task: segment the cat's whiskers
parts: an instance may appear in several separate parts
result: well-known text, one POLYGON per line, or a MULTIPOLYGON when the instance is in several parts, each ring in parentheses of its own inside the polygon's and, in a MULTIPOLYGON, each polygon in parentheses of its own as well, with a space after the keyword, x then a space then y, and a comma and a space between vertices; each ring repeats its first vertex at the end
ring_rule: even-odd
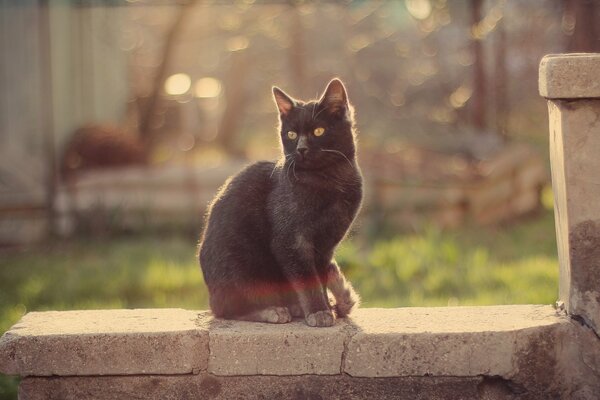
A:
POLYGON ((296 174, 295 170, 296 160, 293 160, 292 163, 292 171, 294 176, 297 182, 299 180, 296 174))
POLYGON ((315 116, 315 110, 318 104, 319 104, 318 100, 319 94, 317 90, 315 97, 315 99, 317 99, 313 105, 311 118, 314 122, 315 116))
MULTIPOLYGON (((274 173, 277 169, 279 167, 283 168, 284 165, 285 167, 285 161, 282 162, 282 161, 280 158, 275 164, 273 169, 270 175, 269 179, 271 179, 273 177, 274 173)), ((284 154, 284 159, 288 159, 286 158, 293 156, 290 154, 284 154)))
POLYGON ((291 184, 291 180, 289 176, 290 168, 294 161, 293 159, 291 162, 287 164, 286 171, 285 175, 289 183, 291 184))
POLYGON ((276 169, 277 169, 278 165, 278 163, 275 163, 274 167, 270 175, 269 179, 272 179, 273 176, 276 169))
POLYGON ((313 116, 313 121, 317 118, 319 114, 326 110, 326 107, 324 107, 318 112, 317 113, 317 114, 313 116))
POLYGON ((320 149, 321 151, 328 152, 341 155, 348 163, 351 167, 354 167, 354 165, 345 154, 340 151, 331 149, 320 149))

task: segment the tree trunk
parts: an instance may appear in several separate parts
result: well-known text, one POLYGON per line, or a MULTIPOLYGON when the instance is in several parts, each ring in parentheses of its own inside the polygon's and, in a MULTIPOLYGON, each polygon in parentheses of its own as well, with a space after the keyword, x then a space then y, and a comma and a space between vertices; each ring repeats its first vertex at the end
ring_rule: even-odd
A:
POLYGON ((508 94, 508 77, 506 65, 506 55, 507 41, 504 19, 499 21, 496 30, 495 57, 495 102, 496 128, 497 134, 506 138, 507 133, 508 101, 507 92, 508 94))
POLYGON ((57 218, 55 210, 55 206, 57 187, 56 146, 55 139, 53 110, 52 75, 52 65, 50 19, 49 0, 41 0, 38 2, 39 10, 39 31, 41 67, 42 85, 43 107, 44 141, 44 149, 47 163, 47 167, 45 180, 46 188, 45 205, 48 224, 47 229, 50 236, 58 232, 57 225, 57 218))
POLYGON ((302 22, 302 17, 295 3, 291 5, 291 10, 289 30, 290 39, 289 56, 290 69, 294 91, 294 96, 301 98, 306 98, 312 96, 307 90, 306 73, 306 64, 307 58, 304 38, 305 32, 302 22))
POLYGON ((248 63, 249 61, 245 50, 230 52, 230 65, 226 81, 224 83, 225 88, 224 94, 226 105, 220 122, 216 139, 216 143, 224 149, 230 154, 238 156, 243 156, 244 152, 235 147, 235 138, 246 107, 247 101, 246 79, 249 68, 248 63))
POLYGON ((567 52, 600 52, 600 17, 600 7, 598 7, 597 0, 565 0, 563 4, 564 5, 563 14, 563 26, 569 36, 567 43, 567 52))
MULTIPOLYGON (((472 118, 473 126, 482 132, 486 127, 486 87, 484 65, 482 40, 475 35, 472 40, 472 49, 474 57, 474 83, 472 103, 472 118)), ((481 19, 483 0, 471 0, 471 22, 474 31, 481 19)))
POLYGON ((143 102, 138 127, 139 134, 147 150, 151 146, 154 139, 152 133, 154 122, 159 106, 161 91, 164 85, 174 52, 186 22, 186 18, 190 15, 190 11, 198 0, 190 0, 180 7, 179 11, 168 32, 160 59, 160 63, 155 74, 150 96, 143 102))

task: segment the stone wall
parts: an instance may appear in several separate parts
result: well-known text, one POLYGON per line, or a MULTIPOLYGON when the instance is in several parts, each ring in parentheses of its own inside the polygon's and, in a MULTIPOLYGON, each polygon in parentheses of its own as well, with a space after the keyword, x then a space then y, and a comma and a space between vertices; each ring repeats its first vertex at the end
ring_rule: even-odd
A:
POLYGON ((154 227, 186 227, 198 229, 201 225, 207 205, 227 178, 243 168, 244 162, 232 162, 204 168, 191 168, 181 165, 175 165, 163 167, 129 167, 85 172, 80 174, 77 179, 61 187, 56 202, 60 233, 64 235, 70 234, 78 227, 84 226, 93 229, 116 229, 137 230, 154 227))
POLYGON ((430 224, 442 227, 456 227, 469 222, 481 225, 494 224, 525 215, 539 209, 542 189, 549 181, 546 163, 533 147, 523 144, 512 144, 501 148, 484 159, 474 159, 455 154, 442 155, 438 153, 409 151, 404 154, 387 155, 387 164, 380 163, 379 168, 363 168, 368 185, 364 214, 379 216, 394 228, 415 227, 430 224), (421 158, 420 165, 416 160, 403 162, 403 159, 421 158), (430 169, 425 172, 420 169, 430 169))
MULTIPOLYGON (((414 228, 427 223, 442 227, 455 227, 467 222, 491 224, 526 214, 539 208, 541 188, 548 182, 547 168, 540 155, 529 146, 520 144, 506 147, 488 159, 463 166, 470 171, 462 177, 440 177, 434 180, 424 174, 418 183, 401 171, 374 168, 364 159, 363 171, 365 178, 365 197, 361 217, 372 218, 393 228, 414 228)), ((174 226, 198 228, 209 202, 226 179, 243 168, 244 162, 234 161, 211 167, 191 167, 180 165, 161 167, 126 167, 110 170, 85 172, 60 190, 57 205, 63 234, 70 233, 77 223, 105 225, 105 229, 140 229, 156 226, 174 226)), ((457 156, 438 157, 439 168, 447 168, 457 156)))
POLYGON ((591 331, 549 306, 513 306, 382 309, 359 309, 351 318, 340 320, 331 328, 312 328, 299 321, 278 325, 212 319, 210 313, 175 309, 47 312, 31 312, 0 339, 0 372, 25 376, 20 388, 20 399, 103 399, 126 398, 170 399, 193 398, 203 399, 262 398, 334 399, 362 398, 383 399, 504 399, 587 398, 600 390, 600 349, 597 345, 598 338, 591 331))

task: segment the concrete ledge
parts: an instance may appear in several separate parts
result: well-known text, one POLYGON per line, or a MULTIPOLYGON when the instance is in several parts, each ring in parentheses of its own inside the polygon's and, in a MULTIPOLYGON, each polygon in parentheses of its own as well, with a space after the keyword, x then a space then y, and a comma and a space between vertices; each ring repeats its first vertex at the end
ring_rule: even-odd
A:
POLYGON ((600 98, 600 54, 588 53, 581 53, 579 54, 561 54, 547 55, 541 60, 539 68, 539 91, 541 96, 550 99, 600 98))
POLYGON ((567 321, 558 315, 551 306, 491 306, 480 307, 415 308, 370 310, 359 310, 353 318, 357 332, 349 342, 344 371, 353 376, 378 377, 423 375, 446 376, 466 376, 489 375, 508 377, 514 372, 520 353, 519 345, 538 335, 546 327, 556 328, 567 321))
POLYGON ((53 398, 79 398, 79 393, 92 393, 94 398, 111 398, 116 393, 129 399, 134 388, 146 398, 184 398, 205 393, 207 398, 261 398, 258 394, 241 396, 252 387, 264 397, 335 398, 362 398, 371 393, 377 398, 477 398, 468 394, 485 391, 553 395, 580 392, 600 391, 600 341, 591 330, 558 313, 550 306, 521 305, 512 306, 381 309, 358 309, 350 319, 340 320, 331 328, 310 328, 301 321, 278 325, 212 319, 209 313, 170 309, 152 310, 77 311, 29 313, 0 339, 0 372, 28 377, 21 385, 22 399, 53 398), (302 387, 310 392, 294 395, 302 387))
POLYGON ((196 373, 203 370, 222 376, 261 375, 331 375, 345 373, 358 377, 431 375, 442 376, 476 376, 481 374, 509 376, 515 367, 519 343, 533 337, 543 327, 557 327, 569 323, 565 317, 558 316, 551 306, 515 306, 377 309, 359 309, 348 319, 338 320, 335 326, 328 328, 310 328, 301 321, 278 325, 212 319, 208 313, 174 309, 43 312, 29 313, 0 339, 0 372, 24 376, 51 376, 178 374, 196 373))
POLYGON ((208 355, 208 332, 198 321, 198 313, 179 309, 149 309, 145 310, 119 310, 47 312, 30 312, 0 338, 0 373, 24 376, 115 375, 148 374, 184 374, 205 369, 208 355))
POLYGON ((215 320, 210 329, 210 352, 208 364, 208 372, 220 376, 251 375, 302 375, 307 374, 332 375, 341 373, 341 362, 344 351, 344 344, 349 336, 349 320, 340 320, 331 328, 312 328, 300 321, 278 325, 236 321, 221 321, 215 320))

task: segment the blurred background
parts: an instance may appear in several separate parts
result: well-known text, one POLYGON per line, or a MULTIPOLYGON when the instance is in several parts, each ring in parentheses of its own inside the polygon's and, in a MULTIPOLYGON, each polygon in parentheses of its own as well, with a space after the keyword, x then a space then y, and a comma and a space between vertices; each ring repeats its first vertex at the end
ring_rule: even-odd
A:
MULTIPOLYGON (((272 84, 303 100, 318 97, 328 81, 337 75, 345 82, 357 116, 359 136, 359 161, 367 181, 363 210, 352 232, 336 256, 363 298, 364 307, 435 306, 522 303, 553 303, 557 295, 557 263, 547 147, 547 107, 537 90, 537 67, 542 56, 549 53, 600 51, 600 4, 590 0, 404 0, 400 1, 106 0, 0 0, 0 334, 30 310, 101 308, 166 307, 207 308, 207 297, 195 253, 206 204, 226 178, 251 161, 278 158, 277 113, 270 94, 272 84)), ((0 377, 0 398, 15 397, 14 381, 0 377)))

